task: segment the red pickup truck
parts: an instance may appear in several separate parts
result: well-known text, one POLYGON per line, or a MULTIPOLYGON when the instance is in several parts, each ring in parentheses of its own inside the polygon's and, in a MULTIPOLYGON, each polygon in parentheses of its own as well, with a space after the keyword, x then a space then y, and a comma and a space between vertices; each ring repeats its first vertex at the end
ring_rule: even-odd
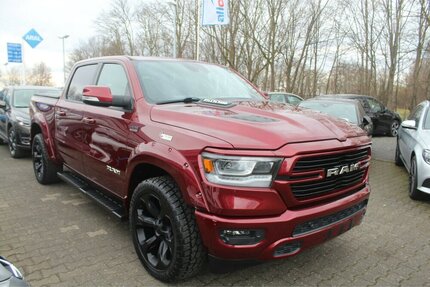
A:
POLYGON ((118 56, 92 59, 76 63, 59 99, 33 96, 31 106, 31 138, 33 163, 36 179, 44 185, 61 179, 71 184, 122 219, 129 218, 133 242, 138 256, 149 273, 161 281, 176 281, 198 274, 209 255, 224 259, 251 259, 260 260, 284 258, 326 241, 359 224, 365 213, 370 191, 368 180, 371 141, 363 131, 345 121, 284 104, 272 104, 251 84, 232 70, 221 66, 186 60, 118 56))

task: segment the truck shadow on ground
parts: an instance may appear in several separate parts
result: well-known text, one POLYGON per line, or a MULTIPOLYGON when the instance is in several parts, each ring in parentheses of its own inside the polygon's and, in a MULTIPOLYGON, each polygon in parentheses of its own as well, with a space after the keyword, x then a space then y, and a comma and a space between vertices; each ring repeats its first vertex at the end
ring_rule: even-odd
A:
POLYGON ((237 271, 264 264, 265 263, 261 261, 251 260, 246 260, 248 261, 243 260, 239 261, 239 260, 234 261, 232 260, 224 260, 216 258, 209 256, 208 261, 207 268, 207 272, 214 274, 224 274, 233 273, 237 271))

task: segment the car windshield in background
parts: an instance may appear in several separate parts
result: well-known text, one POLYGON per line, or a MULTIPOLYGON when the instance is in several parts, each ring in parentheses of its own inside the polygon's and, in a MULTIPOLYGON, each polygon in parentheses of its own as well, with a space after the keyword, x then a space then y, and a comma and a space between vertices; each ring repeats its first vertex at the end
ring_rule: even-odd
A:
POLYGON ((15 89, 13 95, 13 106, 19 108, 25 108, 29 107, 30 102, 31 98, 34 94, 38 94, 50 96, 54 97, 58 97, 59 96, 61 92, 60 90, 50 89, 15 89))
POLYGON ((194 62, 178 61, 156 61, 146 60, 144 61, 135 61, 135 63, 144 92, 145 98, 151 103, 164 103, 176 101, 180 101, 184 99, 210 99, 233 100, 252 100, 263 101, 266 99, 258 93, 254 88, 239 76, 226 68, 218 66, 194 62))
POLYGON ((344 103, 340 103, 332 102, 304 101, 299 104, 299 106, 322 112, 340 118, 344 119, 354 124, 358 124, 358 120, 357 115, 356 108, 354 104, 344 103))

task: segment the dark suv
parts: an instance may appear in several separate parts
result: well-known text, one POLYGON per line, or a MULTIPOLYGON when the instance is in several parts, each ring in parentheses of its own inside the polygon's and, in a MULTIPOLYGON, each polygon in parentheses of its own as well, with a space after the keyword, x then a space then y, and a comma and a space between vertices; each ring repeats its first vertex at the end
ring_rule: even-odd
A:
POLYGON ((394 137, 397 136, 398 131, 401 121, 400 115, 390 110, 386 107, 383 104, 373 97, 364 95, 348 94, 333 94, 329 95, 318 96, 317 98, 327 97, 338 98, 355 99, 360 101, 366 113, 371 119, 373 123, 373 135, 382 135, 386 134, 394 137))
POLYGON ((24 156, 30 149, 30 127, 29 106, 31 97, 35 94, 42 94, 48 96, 59 97, 61 90, 57 88, 40 86, 11 86, 0 91, 0 142, 8 142, 10 153, 13 158, 18 158, 24 156))

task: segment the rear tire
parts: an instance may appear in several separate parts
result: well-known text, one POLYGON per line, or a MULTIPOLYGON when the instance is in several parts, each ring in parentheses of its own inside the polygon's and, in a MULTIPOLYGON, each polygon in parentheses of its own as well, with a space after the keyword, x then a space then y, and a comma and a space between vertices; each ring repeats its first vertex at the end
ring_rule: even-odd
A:
POLYGON ((424 198, 424 194, 420 191, 417 188, 417 173, 418 173, 416 160, 415 155, 411 160, 411 164, 409 174, 409 197, 414 200, 420 200, 424 198))
POLYGON ((62 166, 56 164, 50 160, 46 147, 44 142, 43 135, 39 133, 34 137, 32 145, 32 153, 33 167, 36 178, 39 183, 44 185, 60 181, 56 173, 62 171, 62 166))
POLYGON ((390 136, 395 137, 397 136, 398 132, 398 131, 400 124, 398 120, 393 120, 392 124, 391 122, 390 131, 390 136))
POLYGON ((202 268, 207 258, 207 254, 203 246, 192 209, 183 200, 179 189, 173 179, 167 176, 163 176, 145 180, 138 185, 133 194, 130 205, 130 224, 133 242, 137 254, 145 268, 153 277, 165 282, 174 282, 195 276, 202 268))

